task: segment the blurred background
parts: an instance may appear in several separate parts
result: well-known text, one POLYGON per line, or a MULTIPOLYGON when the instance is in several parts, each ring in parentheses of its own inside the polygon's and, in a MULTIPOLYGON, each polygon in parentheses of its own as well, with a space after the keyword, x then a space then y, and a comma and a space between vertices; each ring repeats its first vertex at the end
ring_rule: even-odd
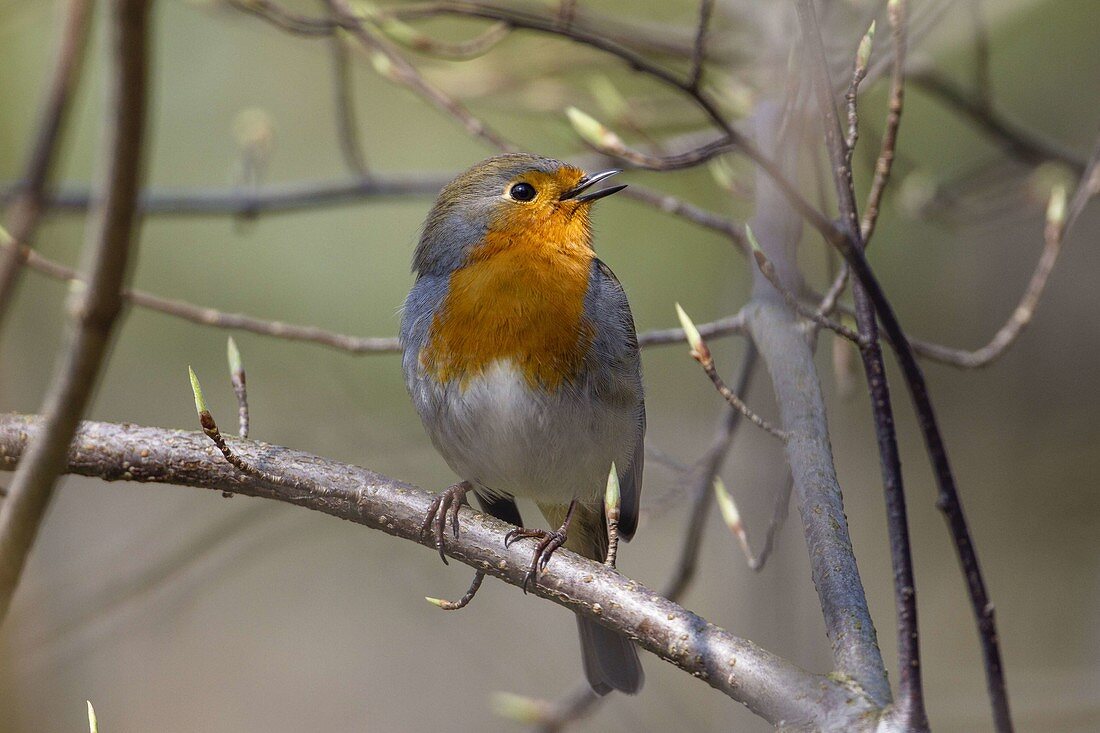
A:
MULTIPOLYGON (((490 580, 468 610, 442 614, 422 597, 462 595, 471 572, 411 544, 287 505, 182 488, 64 478, 0 636, 0 732, 85 731, 85 698, 96 705, 102 732, 516 730, 490 706, 495 690, 555 699, 581 679, 574 621, 565 610, 490 580)), ((1013 709, 1021 731, 1100 730, 1100 406, 1096 279, 1100 269, 1100 208, 1094 205, 1076 224, 1031 328, 1001 360, 980 372, 925 366, 998 617, 1013 709)), ((164 189, 225 187, 257 176, 264 183, 347 179, 336 134, 331 44, 292 36, 220 3, 165 0, 157 3, 148 185, 164 189), (274 142, 259 169, 245 167, 240 133, 253 124, 274 142)), ((1042 247, 1042 212, 1057 168, 1010 165, 987 139, 916 87, 909 88, 896 170, 871 258, 909 333, 958 347, 982 346, 1015 307, 1042 247)), ((154 216, 145 220, 133 283, 139 288, 213 307, 360 335, 393 336, 410 278, 409 261, 430 196, 373 200, 257 218, 154 216)), ((236 333, 248 372, 253 437, 357 464, 437 490, 455 478, 427 440, 405 393, 397 355, 353 356, 319 346, 236 333)), ((552 38, 517 32, 481 58, 462 64, 415 59, 434 80, 528 150, 565 157, 584 152, 561 112, 567 104, 606 114, 609 84, 626 96, 638 124, 657 137, 699 129, 690 106, 589 51, 552 38)), ((1087 157, 1100 115, 1100 4, 1088 0, 986 2, 994 100, 1007 116, 1087 157)), ((991 730, 975 627, 902 382, 893 374, 912 525, 929 717, 937 731, 991 730)), ((751 273, 744 258, 721 236, 618 197, 596 214, 597 249, 625 284, 639 330, 674 326, 677 300, 700 322, 736 312, 747 296, 751 273)), ((714 623, 814 670, 829 670, 829 652, 796 513, 762 574, 752 573, 718 516, 710 517, 699 573, 684 603, 714 623)), ((194 365, 222 427, 231 433, 235 406, 225 367, 225 333, 133 308, 123 322, 89 418, 188 429, 197 428, 185 367, 194 365)), ((818 356, 854 545, 887 662, 895 664, 894 616, 879 467, 861 370, 851 397, 837 389, 831 337, 822 336, 818 356)), ((491 153, 439 113, 372 72, 369 60, 352 53, 355 105, 369 165, 382 173, 451 175, 491 153)), ((60 19, 58 3, 0 0, 0 180, 18 178, 30 141, 60 19)), ((638 699, 614 697, 577 730, 769 730, 745 709, 653 656, 643 654, 648 684, 638 699)), ((26 272, 0 348, 0 411, 36 412, 48 382, 64 320, 65 286, 26 272)), ((688 463, 706 449, 724 405, 682 345, 644 352, 650 443, 688 463)), ((746 27, 743 4, 718 5, 712 52, 727 63, 707 77, 750 105, 770 78, 761 67, 787 63, 775 42, 795 36, 793 14, 746 27)), ((640 531, 619 556, 622 571, 652 587, 662 587, 674 564, 687 515, 675 472, 648 462, 640 531)), ((775 440, 743 425, 723 475, 758 547, 786 473, 775 440)), ((80 186, 93 176, 104 92, 103 12, 99 13, 56 180, 80 186)), ((935 15, 915 3, 913 63, 934 65, 967 86, 974 75, 969 2, 938 3, 935 15)), ((752 211, 705 168, 684 173, 623 175, 742 220, 752 211)), ((695 3, 584 2, 581 9, 657 27, 691 29, 695 3)), ((83 236, 82 217, 58 213, 38 232, 37 249, 50 258, 76 263, 83 236)), ((864 190, 885 112, 885 83, 869 81, 861 109, 867 130, 855 159, 864 190)), ((827 280, 822 244, 808 234, 802 249, 807 277, 821 290, 827 280)), ((745 344, 736 337, 713 343, 720 371, 732 378, 745 344)), ((470 38, 479 24, 434 22, 422 27, 444 38, 470 38)), ((760 372, 747 401, 766 415, 774 414, 767 378, 760 372)))

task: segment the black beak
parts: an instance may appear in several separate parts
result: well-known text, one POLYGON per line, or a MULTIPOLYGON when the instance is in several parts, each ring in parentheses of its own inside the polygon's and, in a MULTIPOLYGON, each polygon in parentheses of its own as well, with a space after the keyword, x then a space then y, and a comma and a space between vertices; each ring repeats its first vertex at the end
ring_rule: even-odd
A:
POLYGON ((628 186, 620 185, 598 190, 582 195, 582 193, 598 183, 622 171, 618 169, 612 169, 589 176, 583 177, 576 186, 562 193, 559 200, 574 200, 580 203, 589 203, 604 197, 609 196, 622 190, 628 186))

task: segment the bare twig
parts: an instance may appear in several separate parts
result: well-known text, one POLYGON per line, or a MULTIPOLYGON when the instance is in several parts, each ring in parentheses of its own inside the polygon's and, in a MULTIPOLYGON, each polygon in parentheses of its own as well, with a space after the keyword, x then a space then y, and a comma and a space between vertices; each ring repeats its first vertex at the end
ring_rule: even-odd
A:
POLYGON ((973 351, 961 350, 930 343, 923 343, 919 353, 924 357, 962 368, 980 368, 990 364, 1004 354, 1016 341, 1030 323, 1042 297, 1049 277, 1057 261, 1066 235, 1087 202, 1100 191, 1100 140, 1097 145, 1067 211, 1064 189, 1056 189, 1052 197, 1044 233, 1045 244, 1027 287, 1011 315, 986 345, 973 351))
POLYGON ((719 393, 731 407, 735 408, 751 422, 759 428, 783 441, 789 440, 790 434, 773 426, 749 408, 738 395, 728 387, 717 372, 711 352, 700 332, 680 305, 676 303, 676 309, 691 350, 690 354, 700 365, 719 393))
MULTIPOLYGON (((342 334, 311 326, 304 326, 262 319, 247 314, 226 312, 176 299, 165 298, 142 290, 125 288, 121 296, 132 304, 197 324, 221 329, 238 330, 290 341, 300 341, 322 345, 353 354, 380 354, 401 352, 401 346, 397 337, 361 337, 342 334)), ((17 248, 22 260, 29 268, 55 279, 72 283, 84 282, 74 269, 48 259, 28 248, 0 239, 0 249, 17 248)), ((708 338, 716 338, 747 333, 744 314, 736 314, 715 321, 698 325, 699 332, 708 338)), ((639 346, 646 347, 683 343, 687 338, 682 328, 648 330, 639 334, 639 346)))
POLYGON ((393 48, 390 42, 372 33, 363 22, 359 21, 353 8, 348 0, 326 0, 327 5, 336 18, 359 42, 370 55, 375 68, 381 75, 407 88, 433 106, 454 119, 472 136, 483 140, 498 150, 515 151, 513 145, 445 92, 427 81, 419 71, 393 48))
MULTIPOLYGON (((79 81, 90 23, 92 0, 69 0, 66 5, 52 80, 36 128, 37 134, 21 185, 10 202, 6 214, 7 225, 14 239, 30 246, 47 203, 46 187, 52 170, 73 92, 79 81)), ((0 327, 10 304, 21 269, 21 261, 10 251, 0 258, 0 327)))
POLYGON ((227 358, 229 366, 231 383, 238 403, 238 415, 239 429, 238 436, 243 439, 247 439, 249 434, 249 426, 250 420, 247 393, 246 376, 239 350, 234 339, 230 336, 227 340, 227 358))
POLYGON ((89 228, 83 256, 87 287, 71 293, 69 306, 71 318, 63 354, 44 401, 45 422, 11 483, 9 495, 0 507, 0 621, 6 616, 23 568, 51 498, 57 477, 64 471, 70 441, 94 387, 112 335, 112 327, 122 307, 121 289, 134 236, 135 206, 139 188, 146 110, 147 30, 147 3, 143 0, 117 0, 112 3, 111 43, 113 70, 108 102, 102 208, 89 228))
POLYGON ((1006 119, 995 109, 980 99, 974 99, 948 78, 936 71, 925 70, 909 74, 909 79, 919 88, 962 115, 988 136, 1008 155, 1029 165, 1036 165, 1049 160, 1061 162, 1073 169, 1078 175, 1082 174, 1087 163, 1072 151, 1006 119))
MULTIPOLYGON (((857 105, 859 87, 867 73, 867 66, 870 58, 875 32, 875 22, 873 21, 861 40, 857 50, 851 79, 845 97, 847 107, 848 131, 845 143, 847 164, 851 166, 852 158, 858 139, 858 109, 857 105)), ((815 165, 815 171, 820 169, 815 165)))
MULTIPOLYGON (((735 433, 741 421, 742 413, 731 407, 723 416, 719 429, 710 447, 691 468, 690 473, 693 483, 691 494, 692 507, 684 534, 680 552, 672 574, 664 587, 663 595, 671 600, 679 601, 684 596, 695 575, 707 517, 712 506, 710 489, 728 454, 735 433)), ((757 350, 750 339, 734 384, 734 392, 746 395, 757 360, 757 350)))
POLYGON ((199 381, 194 371, 189 367, 188 372, 194 396, 196 409, 203 432, 214 444, 228 463, 245 475, 272 485, 301 492, 319 492, 320 486, 291 474, 283 474, 265 470, 254 463, 241 457, 231 450, 206 405, 199 381))
POLYGON ((701 81, 706 52, 706 44, 710 21, 714 8, 714 0, 700 0, 699 17, 697 24, 691 59, 691 68, 688 79, 688 87, 698 89, 701 81))
POLYGON ((811 0, 798 0, 798 10, 804 37, 812 50, 816 92, 825 122, 825 137, 835 172, 837 195, 847 236, 833 239, 857 276, 855 292, 860 333, 871 341, 871 347, 862 353, 871 393, 883 472, 894 574, 898 624, 900 698, 897 715, 902 724, 923 729, 927 727, 920 676, 919 643, 911 557, 897 445, 881 353, 877 346, 876 311, 897 354, 916 412, 939 489, 938 506, 944 511, 960 561, 978 628, 995 724, 999 731, 1011 731, 1012 726, 992 607, 988 597, 972 539, 961 506, 953 474, 920 366, 891 306, 874 277, 862 251, 862 239, 850 168, 844 168, 839 123, 832 101, 820 29, 811 0))
POLYGON ((746 228, 747 235, 750 243, 755 261, 760 271, 768 281, 779 292, 790 307, 801 316, 811 321, 816 326, 830 330, 852 342, 861 349, 865 348, 868 344, 860 334, 838 322, 829 319, 820 312, 821 306, 816 310, 804 304, 781 282, 774 266, 760 247, 750 229, 746 228))
MULTIPOLYGON (((264 186, 259 188, 208 188, 176 191, 148 190, 141 196, 140 209, 144 215, 220 216, 256 217, 262 214, 284 213, 390 197, 435 195, 454 175, 423 174, 419 176, 404 178, 373 176, 344 182, 326 181, 264 186)), ((722 216, 666 193, 633 184, 618 196, 651 205, 658 210, 727 236, 744 248, 741 226, 722 216)), ((90 192, 83 189, 69 188, 47 195, 46 201, 54 210, 66 212, 84 212, 91 204, 90 192)), ((0 184, 0 200, 7 200, 14 196, 19 185, 0 184)))
MULTIPOLYGON (((876 716, 863 692, 841 681, 810 673, 708 622, 609 568, 563 549, 556 553, 530 592, 623 633, 646 649, 699 678, 773 722, 784 721, 786 725, 837 726, 857 732, 874 728, 876 716)), ((215 457, 208 440, 200 433, 104 423, 83 422, 68 458, 69 472, 108 479, 185 485, 285 501, 355 522, 433 548, 434 538, 421 537, 420 526, 433 496, 418 487, 366 470, 278 446, 228 439, 233 454, 252 465, 262 462, 275 466, 295 482, 308 482, 318 487, 317 493, 304 493, 295 488, 273 485, 240 472, 215 457)), ((517 587, 521 586, 531 557, 525 547, 504 547, 503 539, 510 526, 485 514, 462 509, 462 534, 445 545, 449 556, 517 587)), ((0 418, 0 470, 11 470, 43 428, 37 418, 9 415, 0 418)))
POLYGON ((365 153, 360 140, 355 109, 354 88, 345 37, 342 33, 335 33, 331 40, 332 56, 334 76, 334 94, 337 123, 337 135, 344 160, 351 173, 362 179, 370 179, 365 153))
MULTIPOLYGON (((878 217, 881 200, 891 175, 904 101, 906 43, 906 1, 887 2, 887 11, 892 33, 894 55, 888 104, 888 112, 880 150, 861 225, 861 233, 864 249, 868 246, 874 232, 878 217)), ((847 167, 851 168, 851 151, 849 150, 847 167)))
POLYGON ((485 577, 485 573, 481 570, 476 570, 474 576, 468 589, 464 595, 457 601, 449 601, 442 599, 430 597, 426 597, 427 601, 443 610, 450 611, 463 609, 473 600, 480 588, 485 577))

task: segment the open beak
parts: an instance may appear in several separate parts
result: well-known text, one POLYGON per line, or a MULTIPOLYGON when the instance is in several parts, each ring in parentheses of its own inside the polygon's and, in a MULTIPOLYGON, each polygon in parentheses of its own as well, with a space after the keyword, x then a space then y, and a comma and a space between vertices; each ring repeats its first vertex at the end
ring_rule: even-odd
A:
POLYGON ((589 203, 621 191, 628 186, 624 184, 585 193, 584 192, 602 181, 622 171, 618 169, 612 169, 588 176, 583 177, 576 186, 562 193, 559 200, 574 200, 580 203, 589 203))

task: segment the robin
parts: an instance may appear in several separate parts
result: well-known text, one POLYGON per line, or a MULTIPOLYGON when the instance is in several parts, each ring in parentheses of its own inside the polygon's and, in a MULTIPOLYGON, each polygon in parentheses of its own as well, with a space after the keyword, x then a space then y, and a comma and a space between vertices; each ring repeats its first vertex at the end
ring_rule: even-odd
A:
MULTIPOLYGON (((585 557, 603 561, 609 544, 602 500, 611 465, 617 466, 621 495, 619 535, 629 541, 636 529, 643 467, 644 403, 637 335, 626 296, 616 276, 592 251, 591 204, 626 187, 596 188, 616 170, 590 175, 566 163, 526 153, 492 157, 467 170, 443 188, 428 216, 412 262, 416 280, 405 302, 401 329, 405 383, 431 441, 462 481, 437 496, 423 525, 432 528, 442 557, 447 511, 457 537, 457 511, 471 490, 484 511, 518 527, 506 537, 506 544, 525 537, 537 540, 524 589, 561 545, 585 557), (532 499, 555 531, 523 528, 516 497, 532 499)), ((600 695, 615 690, 636 694, 644 678, 633 643, 590 619, 577 616, 584 666, 591 687, 600 695)))

